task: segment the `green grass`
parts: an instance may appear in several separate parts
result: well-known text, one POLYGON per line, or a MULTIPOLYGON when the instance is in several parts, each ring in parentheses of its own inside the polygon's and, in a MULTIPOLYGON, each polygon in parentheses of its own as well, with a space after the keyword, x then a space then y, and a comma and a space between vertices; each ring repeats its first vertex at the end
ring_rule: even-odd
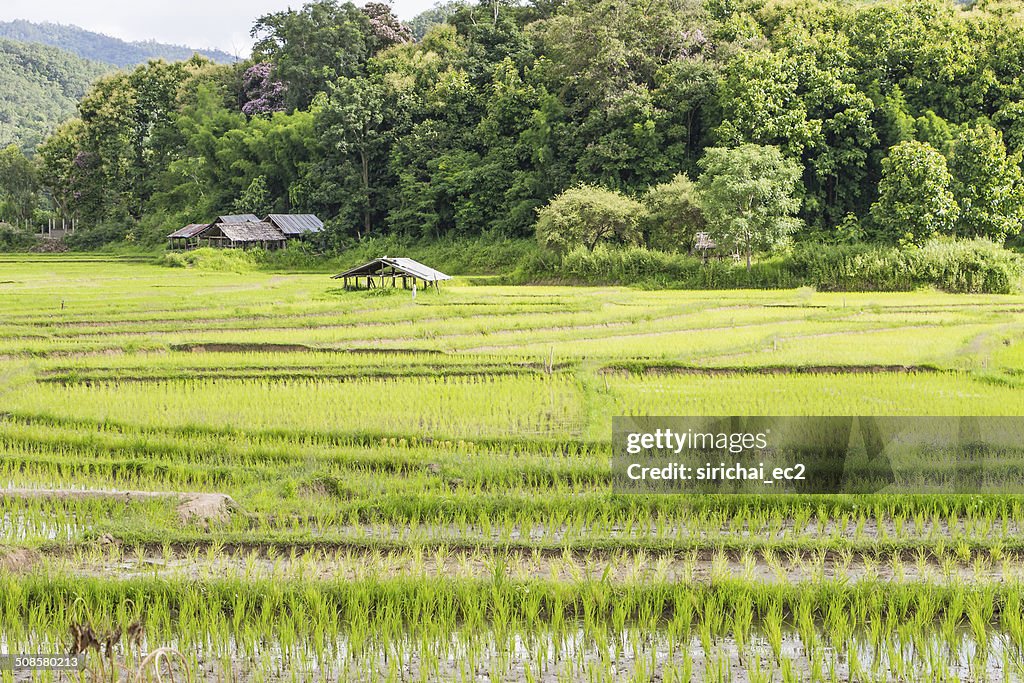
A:
MULTIPOLYGON (((163 645, 181 649, 193 670, 243 680, 470 680, 484 674, 495 680, 763 680, 865 680, 1021 677, 1024 504, 1016 495, 724 496, 616 495, 612 490, 610 434, 613 415, 756 414, 1019 415, 1024 343, 1024 296, 814 292, 809 290, 677 292, 600 288, 482 286, 458 280, 437 291, 379 296, 343 291, 324 274, 170 268, 109 256, 23 256, 0 258, 0 629, 12 651, 63 651, 71 624, 89 622, 101 632, 144 619, 147 651, 163 645), (227 493, 239 507, 224 519, 181 519, 178 499, 36 498, 3 494, 7 488, 227 493), (14 548, 31 554, 14 566, 3 564, 14 548)), ((122 641, 112 662, 91 654, 90 668, 133 670, 142 654, 122 641)))

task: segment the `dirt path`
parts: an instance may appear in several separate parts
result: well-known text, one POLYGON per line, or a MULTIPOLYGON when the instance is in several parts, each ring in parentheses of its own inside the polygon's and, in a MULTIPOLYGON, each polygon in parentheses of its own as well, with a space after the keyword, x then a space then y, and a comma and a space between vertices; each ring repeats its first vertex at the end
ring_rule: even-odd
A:
POLYGON ((202 522, 217 521, 224 521, 235 511, 240 509, 236 502, 227 494, 188 492, 163 492, 120 490, 31 489, 0 489, 0 499, 9 498, 37 498, 63 500, 72 499, 102 498, 120 500, 126 503, 141 500, 164 499, 178 499, 177 511, 181 522, 198 521, 202 522))

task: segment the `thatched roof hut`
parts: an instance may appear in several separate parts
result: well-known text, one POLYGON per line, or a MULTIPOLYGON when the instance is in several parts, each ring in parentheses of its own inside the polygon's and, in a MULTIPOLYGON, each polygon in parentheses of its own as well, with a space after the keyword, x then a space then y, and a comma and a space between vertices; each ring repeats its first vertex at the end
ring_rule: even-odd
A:
POLYGON ((254 222, 228 223, 215 223, 208 226, 199 236, 200 242, 208 246, 218 247, 241 248, 261 247, 265 249, 275 249, 283 247, 287 240, 284 234, 274 226, 265 222, 256 221, 254 222))

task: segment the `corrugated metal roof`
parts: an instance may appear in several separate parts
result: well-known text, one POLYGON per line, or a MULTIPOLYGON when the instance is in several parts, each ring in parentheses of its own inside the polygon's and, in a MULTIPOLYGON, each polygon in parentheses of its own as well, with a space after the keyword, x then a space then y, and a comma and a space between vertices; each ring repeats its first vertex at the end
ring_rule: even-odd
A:
POLYGON ((390 266, 402 273, 430 282, 450 280, 451 277, 437 270, 409 258, 399 257, 383 257, 374 260, 335 276, 334 279, 358 276, 376 275, 384 268, 390 266))
POLYGON ((191 238, 195 236, 200 232, 210 226, 207 224, 191 224, 167 236, 170 238, 191 238))
POLYGON ((391 258, 385 257, 384 260, 394 265, 400 269, 421 279, 429 281, 450 280, 451 277, 437 270, 416 261, 410 258, 391 258))
POLYGON ((272 214, 267 216, 264 220, 272 224, 287 235, 298 235, 308 233, 318 233, 323 227, 323 223, 318 217, 312 214, 272 214))
POLYGON ((216 226, 226 237, 235 242, 281 241, 286 239, 285 235, 270 223, 258 222, 246 222, 234 224, 221 224, 216 226))
POLYGON ((240 224, 249 222, 254 223, 259 223, 260 219, 257 215, 251 214, 229 215, 218 217, 217 223, 226 224, 240 224))

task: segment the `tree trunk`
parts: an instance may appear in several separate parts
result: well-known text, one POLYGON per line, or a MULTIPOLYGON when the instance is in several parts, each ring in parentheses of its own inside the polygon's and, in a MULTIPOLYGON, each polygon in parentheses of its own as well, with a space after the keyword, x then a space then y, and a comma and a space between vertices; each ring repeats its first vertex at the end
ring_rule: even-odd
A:
POLYGON ((751 270, 751 242, 749 236, 746 240, 746 268, 748 275, 751 270))
POLYGON ((365 197, 364 214, 364 234, 369 235, 371 224, 370 202, 369 189, 369 163, 368 156, 364 148, 360 151, 362 170, 362 177, 363 189, 365 197))

